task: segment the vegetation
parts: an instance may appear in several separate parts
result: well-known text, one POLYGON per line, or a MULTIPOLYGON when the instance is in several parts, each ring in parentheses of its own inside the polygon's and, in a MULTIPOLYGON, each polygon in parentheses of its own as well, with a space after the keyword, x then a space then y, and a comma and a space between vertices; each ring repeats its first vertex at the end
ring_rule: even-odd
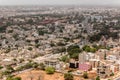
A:
POLYGON ((70 38, 65 37, 63 38, 67 43, 70 39, 70 38))
POLYGON ((11 50, 12 49, 8 48, 5 50, 5 53, 9 53, 11 50))
POLYGON ((57 45, 60 46, 65 46, 66 44, 62 42, 58 42, 57 45))
POLYGON ((54 74, 55 70, 55 68, 53 67, 46 67, 45 70, 47 74, 54 74))
POLYGON ((6 67, 7 71, 11 72, 15 72, 14 71, 13 67, 9 66, 6 67))
POLYGON ((66 50, 63 46, 62 48, 57 49, 58 54, 59 53, 66 52, 66 50))
POLYGON ((10 66, 6 66, 6 70, 2 72, 2 75, 9 75, 13 72, 16 71, 10 66))
POLYGON ((70 57, 69 59, 68 55, 64 55, 66 56, 62 56, 60 59, 60 61, 67 62, 69 62, 70 57))
POLYGON ((39 67, 41 70, 45 70, 45 65, 42 63, 40 63, 39 67))
POLYGON ((0 26, 0 33, 2 33, 6 31, 7 26, 0 26))
POLYGON ((39 29, 38 32, 39 35, 43 35, 49 32, 47 30, 39 29))
POLYGON ((98 76, 97 75, 96 80, 100 80, 100 77, 98 76))
POLYGON ((98 45, 100 46, 94 45, 90 46, 86 45, 84 46, 83 46, 82 50, 88 52, 90 52, 95 53, 97 50, 102 49, 111 49, 109 47, 98 45))
POLYGON ((86 72, 84 72, 83 76, 86 80, 88 77, 88 73, 86 72))
POLYGON ((10 71, 6 70, 2 72, 2 75, 10 75, 12 73, 10 71))
POLYGON ((29 47, 28 50, 32 51, 33 48, 31 47, 29 47))
POLYGON ((30 19, 26 22, 29 24, 34 24, 33 20, 31 19, 30 19))
POLYGON ((114 75, 113 71, 110 75, 110 76, 114 76, 114 75))
POLYGON ((64 75, 64 79, 67 80, 74 80, 74 78, 72 74, 68 72, 69 73, 65 73, 64 75))
POLYGON ((33 68, 37 68, 39 65, 36 63, 34 62, 30 62, 26 64, 17 68, 16 71, 21 71, 27 69, 33 68))
POLYGON ((88 46, 89 45, 85 45, 82 49, 84 50, 82 51, 91 52, 95 53, 97 50, 96 48, 88 46))
POLYGON ((4 66, 0 66, 0 69, 4 68, 2 67, 4 66))
POLYGON ((40 30, 39 29, 39 33, 38 31, 39 35, 44 35, 44 31, 40 30))
POLYGON ((71 58, 78 59, 79 54, 81 51, 78 45, 72 45, 70 46, 69 46, 67 50, 70 57, 71 58))
POLYGON ((22 80, 21 77, 16 77, 14 78, 13 76, 9 76, 6 80, 22 80))
POLYGON ((89 41, 92 42, 96 42, 94 41, 98 42, 101 38, 102 36, 106 36, 107 39, 111 37, 114 39, 118 39, 119 38, 118 33, 119 32, 112 32, 111 33, 110 28, 117 30, 115 29, 120 29, 118 27, 118 23, 115 27, 115 25, 110 23, 111 24, 107 25, 104 23, 106 22, 99 24, 98 23, 94 24, 94 29, 100 31, 100 32, 96 34, 89 37, 89 41))

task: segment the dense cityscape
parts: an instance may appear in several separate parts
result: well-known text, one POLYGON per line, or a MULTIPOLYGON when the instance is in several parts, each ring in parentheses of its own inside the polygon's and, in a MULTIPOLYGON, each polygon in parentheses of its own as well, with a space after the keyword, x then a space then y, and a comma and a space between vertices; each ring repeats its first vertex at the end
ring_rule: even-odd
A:
POLYGON ((0 80, 120 80, 120 8, 100 7, 91 7, 69 6, 1 6, 0 9, 0 66, 0 80))

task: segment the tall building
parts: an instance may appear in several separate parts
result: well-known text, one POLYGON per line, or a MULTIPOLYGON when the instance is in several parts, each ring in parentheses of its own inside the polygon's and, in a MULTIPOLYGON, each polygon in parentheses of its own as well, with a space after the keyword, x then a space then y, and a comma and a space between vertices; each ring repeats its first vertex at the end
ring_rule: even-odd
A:
POLYGON ((82 52, 84 53, 79 54, 79 63, 83 64, 84 63, 87 61, 87 56, 86 52, 82 52))

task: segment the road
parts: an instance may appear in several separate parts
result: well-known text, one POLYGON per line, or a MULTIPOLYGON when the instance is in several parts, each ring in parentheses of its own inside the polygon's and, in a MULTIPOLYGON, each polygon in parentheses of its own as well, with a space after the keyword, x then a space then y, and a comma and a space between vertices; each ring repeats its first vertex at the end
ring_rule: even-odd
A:
POLYGON ((59 54, 48 54, 44 56, 36 57, 38 58, 33 59, 34 62, 41 63, 45 61, 46 60, 48 60, 52 58, 57 58, 55 59, 62 57, 63 55, 62 56, 59 52, 59 54))

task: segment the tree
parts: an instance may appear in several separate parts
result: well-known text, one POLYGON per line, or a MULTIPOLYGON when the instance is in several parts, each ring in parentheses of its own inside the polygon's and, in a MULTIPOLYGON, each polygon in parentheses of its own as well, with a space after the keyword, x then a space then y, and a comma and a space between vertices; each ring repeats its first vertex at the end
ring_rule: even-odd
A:
POLYGON ((78 45, 73 45, 69 46, 67 50, 69 55, 70 55, 70 58, 78 59, 79 54, 81 51, 78 45))
POLYGON ((105 52, 104 57, 105 61, 106 60, 106 56, 107 56, 105 52))
POLYGON ((29 24, 33 24, 35 22, 31 19, 29 19, 27 23, 29 24))
POLYGON ((114 75, 113 71, 110 75, 110 76, 114 76, 114 75))
POLYGON ((45 70, 47 74, 54 74, 55 70, 55 68, 53 67, 46 67, 45 70))
POLYGON ((11 72, 15 72, 14 71, 13 67, 9 66, 7 66, 6 69, 11 72))
POLYGON ((0 65, 0 69, 2 69, 4 67, 0 65))
POLYGON ((2 74, 3 75, 10 75, 12 73, 10 71, 6 70, 7 71, 3 71, 2 74))
POLYGON ((91 47, 90 52, 94 53, 98 50, 96 48, 92 48, 91 47))
POLYGON ((44 35, 46 33, 42 30, 39 30, 38 33, 40 35, 44 35))
POLYGON ((12 80, 22 80, 21 77, 17 77, 12 80))
POLYGON ((89 45, 85 45, 82 49, 84 50, 82 51, 91 52, 95 53, 97 50, 96 48, 88 46, 89 45))
POLYGON ((65 43, 61 42, 58 42, 57 45, 60 46, 65 46, 65 43))
POLYGON ((60 61, 67 62, 69 62, 69 58, 66 54, 64 57, 63 55, 60 59, 60 61))
POLYGON ((100 80, 100 77, 98 76, 97 75, 96 80, 100 80))
POLYGON ((90 52, 90 46, 86 45, 85 46, 84 45, 82 49, 87 52, 90 52))
POLYGON ((67 80, 73 80, 74 78, 72 74, 70 73, 65 73, 64 75, 64 79, 67 80))
POLYGON ((86 80, 88 77, 88 73, 86 72, 84 72, 83 76, 86 80))
POLYGON ((45 65, 42 63, 40 63, 39 67, 41 70, 45 70, 45 65))
POLYGON ((31 47, 29 47, 28 50, 32 51, 33 48, 31 47))
POLYGON ((35 62, 33 64, 32 62, 33 66, 32 67, 34 68, 38 68, 39 64, 35 62))

